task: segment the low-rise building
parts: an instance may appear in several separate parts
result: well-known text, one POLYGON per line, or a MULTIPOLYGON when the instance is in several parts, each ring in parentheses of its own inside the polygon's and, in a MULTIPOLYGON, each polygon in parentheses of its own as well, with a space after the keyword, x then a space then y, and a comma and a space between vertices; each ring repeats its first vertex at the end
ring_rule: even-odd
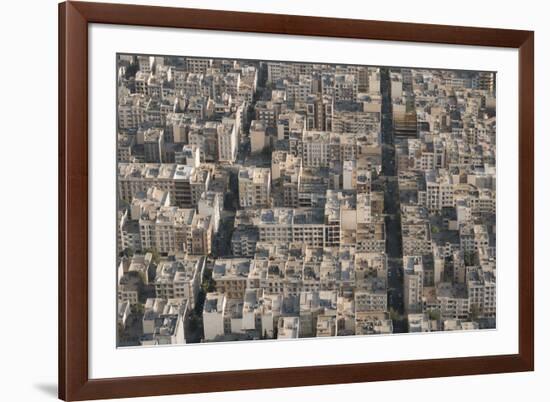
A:
POLYGON ((152 315, 144 314, 144 324, 147 323, 144 327, 144 334, 141 339, 141 344, 150 346, 153 345, 165 345, 186 344, 186 328, 188 324, 188 319, 189 307, 186 299, 168 299, 161 310, 157 309, 152 315))
POLYGON ((217 259, 214 263, 212 277, 215 282, 216 287, 216 291, 225 294, 228 299, 243 299, 246 290, 247 278, 249 274, 251 266, 251 259, 235 258, 233 259, 217 259))
POLYGON ((300 321, 299 317, 292 317, 280 317, 278 321, 277 330, 277 339, 293 339, 299 337, 300 325, 300 321))
POLYGON ((393 324, 388 313, 380 312, 356 312, 355 317, 355 335, 363 335, 386 334, 393 333, 393 324))
POLYGON ((218 337, 223 337, 225 334, 224 319, 224 315, 227 299, 225 295, 221 293, 207 293, 204 304, 202 316, 203 318, 203 323, 204 337, 205 341, 213 341, 218 337))

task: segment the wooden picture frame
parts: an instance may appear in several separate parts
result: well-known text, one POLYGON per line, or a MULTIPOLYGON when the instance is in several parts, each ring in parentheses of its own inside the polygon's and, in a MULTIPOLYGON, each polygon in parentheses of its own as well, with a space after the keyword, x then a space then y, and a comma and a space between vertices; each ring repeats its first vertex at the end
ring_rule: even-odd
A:
POLYGON ((145 6, 72 2, 59 4, 59 398, 69 400, 129 397, 329 384, 526 371, 534 370, 534 32, 528 31, 312 17, 145 6), (285 368, 205 373, 98 379, 90 379, 88 373, 88 107, 88 27, 90 23, 199 29, 314 36, 515 48, 519 50, 519 260, 519 354, 508 355, 285 368))

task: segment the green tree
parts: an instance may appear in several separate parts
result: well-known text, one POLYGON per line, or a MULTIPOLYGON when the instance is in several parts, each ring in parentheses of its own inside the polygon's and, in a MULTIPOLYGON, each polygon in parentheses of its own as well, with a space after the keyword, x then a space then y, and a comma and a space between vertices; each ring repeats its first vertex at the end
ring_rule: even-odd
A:
POLYGON ((212 277, 212 270, 210 269, 206 269, 204 275, 203 280, 201 286, 202 290, 206 293, 215 291, 215 282, 213 278, 212 277))
POLYGON ((140 303, 138 303, 131 306, 131 310, 132 314, 137 315, 143 315, 144 313, 144 305, 140 303))
POLYGON ((435 320, 439 321, 440 319, 440 311, 438 310, 430 310, 428 313, 430 320, 435 320))
POLYGON ((403 318, 397 311, 392 308, 391 307, 389 312, 390 316, 390 319, 393 321, 398 321, 402 319, 403 318))

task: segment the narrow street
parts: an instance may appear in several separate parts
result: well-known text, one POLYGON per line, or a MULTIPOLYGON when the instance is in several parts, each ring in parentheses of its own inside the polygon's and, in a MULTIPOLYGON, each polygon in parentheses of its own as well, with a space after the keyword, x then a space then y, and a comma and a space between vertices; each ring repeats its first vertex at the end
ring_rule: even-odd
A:
POLYGON ((392 107, 390 89, 390 77, 388 68, 381 68, 382 116, 382 174, 380 178, 384 189, 384 206, 386 230, 386 251, 388 259, 388 308, 392 313, 393 324, 395 333, 407 332, 406 321, 403 316, 404 311, 403 296, 403 278, 402 245, 400 205, 393 132, 392 107))

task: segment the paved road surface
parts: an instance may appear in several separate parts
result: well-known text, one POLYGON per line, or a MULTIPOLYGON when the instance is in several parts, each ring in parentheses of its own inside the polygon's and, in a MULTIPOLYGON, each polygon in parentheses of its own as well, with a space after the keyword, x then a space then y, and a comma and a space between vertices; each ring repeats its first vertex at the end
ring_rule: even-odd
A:
MULTIPOLYGON (((389 69, 381 68, 382 110, 382 175, 381 180, 384 184, 384 207, 387 239, 386 244, 386 251, 388 258, 388 307, 400 316, 404 313, 403 296, 403 278, 402 245, 400 206, 393 133, 392 114, 389 73, 389 69)), ((403 319, 394 319, 394 333, 407 332, 406 323, 403 319)))

